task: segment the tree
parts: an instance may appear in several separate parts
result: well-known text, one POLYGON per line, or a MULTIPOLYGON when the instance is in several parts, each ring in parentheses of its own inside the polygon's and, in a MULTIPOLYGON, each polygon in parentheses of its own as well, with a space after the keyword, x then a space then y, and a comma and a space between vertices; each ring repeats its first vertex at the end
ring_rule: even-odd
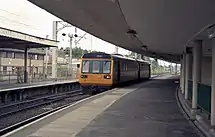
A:
POLYGON ((153 59, 151 62, 151 66, 152 72, 156 73, 158 71, 159 67, 158 60, 157 59, 153 59))
POLYGON ((72 49, 72 54, 73 58, 81 58, 84 52, 83 49, 80 48, 80 47, 76 47, 72 49))
POLYGON ((134 52, 130 52, 130 54, 124 56, 128 57, 133 58, 135 57, 135 53, 134 52))
MULTIPOLYGON (((85 50, 80 47, 74 47, 72 50, 72 57, 75 58, 81 58, 83 54, 89 53, 89 51, 85 49, 85 50)), ((70 48, 68 47, 67 46, 64 50, 64 52, 66 55, 70 55, 70 48)))

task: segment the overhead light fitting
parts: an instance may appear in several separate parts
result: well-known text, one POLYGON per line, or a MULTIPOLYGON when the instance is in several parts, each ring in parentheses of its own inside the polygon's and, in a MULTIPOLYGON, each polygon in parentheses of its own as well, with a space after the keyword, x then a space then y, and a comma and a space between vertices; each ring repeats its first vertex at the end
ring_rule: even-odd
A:
POLYGON ((147 46, 145 45, 141 45, 140 47, 144 50, 146 51, 147 50, 147 46))
POLYGON ((147 48, 147 46, 146 45, 142 45, 139 47, 143 48, 147 48))
POLYGON ((211 39, 215 37, 215 33, 213 33, 209 35, 209 39, 211 39))
POLYGON ((130 29, 126 32, 129 34, 137 35, 137 32, 134 30, 130 29))

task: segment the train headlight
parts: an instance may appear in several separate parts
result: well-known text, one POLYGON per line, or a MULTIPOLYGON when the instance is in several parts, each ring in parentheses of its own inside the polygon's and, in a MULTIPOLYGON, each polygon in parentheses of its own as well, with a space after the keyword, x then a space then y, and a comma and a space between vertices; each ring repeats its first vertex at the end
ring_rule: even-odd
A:
POLYGON ((111 76, 109 75, 105 75, 104 78, 107 79, 111 79, 111 76))
POLYGON ((87 75, 82 75, 79 77, 83 78, 87 78, 87 75))

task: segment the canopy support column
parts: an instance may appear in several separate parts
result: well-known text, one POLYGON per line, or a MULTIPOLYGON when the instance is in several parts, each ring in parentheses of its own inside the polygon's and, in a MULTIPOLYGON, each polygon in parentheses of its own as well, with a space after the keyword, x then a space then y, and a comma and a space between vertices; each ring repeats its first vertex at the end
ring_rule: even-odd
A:
POLYGON ((28 81, 28 74, 27 67, 28 53, 28 49, 27 46, 24 50, 24 83, 27 83, 28 81))

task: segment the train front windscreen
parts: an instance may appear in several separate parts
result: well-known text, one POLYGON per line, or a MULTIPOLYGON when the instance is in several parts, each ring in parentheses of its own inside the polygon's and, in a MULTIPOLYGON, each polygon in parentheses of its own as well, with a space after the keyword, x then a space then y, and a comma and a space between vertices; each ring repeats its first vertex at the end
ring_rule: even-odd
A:
POLYGON ((111 72, 111 60, 83 60, 82 63, 82 73, 86 73, 99 74, 110 74, 111 72))

